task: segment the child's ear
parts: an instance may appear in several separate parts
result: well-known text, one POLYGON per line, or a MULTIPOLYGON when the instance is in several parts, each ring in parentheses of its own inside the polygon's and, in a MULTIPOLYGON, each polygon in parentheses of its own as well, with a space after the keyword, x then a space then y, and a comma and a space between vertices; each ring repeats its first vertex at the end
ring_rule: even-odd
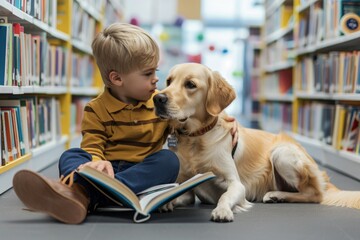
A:
POLYGON ((111 71, 109 75, 109 79, 112 84, 117 86, 121 86, 122 84, 122 80, 120 76, 117 72, 113 71, 111 71))

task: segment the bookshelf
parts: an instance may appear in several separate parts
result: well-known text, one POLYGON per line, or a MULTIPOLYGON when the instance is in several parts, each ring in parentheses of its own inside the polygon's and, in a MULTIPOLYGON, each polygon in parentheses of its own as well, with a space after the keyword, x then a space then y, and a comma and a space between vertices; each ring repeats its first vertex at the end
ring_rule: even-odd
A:
POLYGON ((262 45, 261 58, 261 74, 259 87, 260 115, 260 127, 265 130, 278 131, 292 129, 292 106, 294 101, 293 88, 293 72, 292 70, 295 65, 294 44, 294 17, 293 13, 294 5, 292 0, 281 0, 271 1, 265 1, 265 22, 261 32, 262 45))
POLYGON ((260 36, 261 30, 261 26, 248 26, 249 35, 245 43, 244 66, 244 88, 246 89, 243 94, 244 106, 243 114, 242 115, 242 119, 246 120, 249 124, 247 124, 251 127, 258 128, 259 110, 260 112, 259 105, 260 107, 259 98, 259 83, 261 75, 260 62, 260 57, 262 48, 260 36))
POLYGON ((72 147, 79 147, 81 140, 79 124, 85 102, 98 95, 102 90, 102 82, 101 77, 92 57, 91 42, 96 33, 111 23, 123 20, 124 2, 111 0, 56 0, 42 1, 35 7, 35 0, 24 1, 0 0, 0 20, 6 23, 0 22, 0 33, 7 33, 0 36, 0 41, 6 45, 4 52, 0 52, 0 73, 6 75, 0 75, 0 112, 6 112, 0 116, 1 136, 0 194, 12 187, 12 178, 17 171, 25 168, 39 171, 56 162, 65 149, 72 147), (15 25, 21 30, 17 35, 15 25), (13 129, 14 136, 7 134, 13 129), (11 107, 5 105, 12 103, 11 107))
MULTIPOLYGON (((274 54, 278 51, 280 56, 273 57, 273 65, 266 65, 267 56, 263 56, 265 64, 263 68, 263 75, 261 86, 269 89, 265 82, 270 78, 266 75, 288 68, 292 70, 292 94, 280 99, 275 90, 267 91, 268 95, 262 93, 262 111, 264 111, 262 128, 269 131, 284 130, 302 144, 317 161, 324 165, 337 170, 360 181, 360 126, 359 122, 360 96, 359 46, 360 32, 346 33, 342 24, 344 14, 351 12, 360 13, 360 2, 348 1, 302 0, 282 1, 278 0, 265 2, 266 12, 266 17, 270 19, 285 3, 292 7, 293 11, 287 26, 276 30, 272 29, 270 35, 263 34, 264 51, 274 54), (272 45, 286 37, 286 33, 292 35, 292 42, 284 46, 292 45, 293 48, 280 52, 280 44, 272 49, 272 45), (291 125, 290 129, 288 123, 283 113, 290 110, 284 110, 283 104, 290 106, 291 116, 291 125), (287 55, 289 61, 283 61, 284 51, 287 55), (287 30, 289 26, 293 27, 292 33, 287 30), (347 4, 351 4, 353 8, 349 9, 347 4), (275 101, 273 106, 271 101, 275 101)), ((265 24, 263 33, 266 32, 267 25, 265 24)))

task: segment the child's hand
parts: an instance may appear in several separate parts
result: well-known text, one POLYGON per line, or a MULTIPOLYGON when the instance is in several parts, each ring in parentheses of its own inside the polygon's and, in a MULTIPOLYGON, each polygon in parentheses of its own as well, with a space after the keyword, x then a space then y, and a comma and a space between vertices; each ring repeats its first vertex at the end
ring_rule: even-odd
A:
POLYGON ((101 160, 100 161, 96 161, 88 162, 79 166, 79 170, 80 169, 85 166, 88 166, 97 170, 105 173, 112 177, 114 177, 114 171, 112 165, 109 161, 101 160))
POLYGON ((237 145, 238 137, 238 132, 237 123, 234 117, 230 116, 227 116, 223 118, 225 121, 229 122, 233 122, 233 126, 231 130, 232 140, 232 147, 235 147, 236 143, 237 145))

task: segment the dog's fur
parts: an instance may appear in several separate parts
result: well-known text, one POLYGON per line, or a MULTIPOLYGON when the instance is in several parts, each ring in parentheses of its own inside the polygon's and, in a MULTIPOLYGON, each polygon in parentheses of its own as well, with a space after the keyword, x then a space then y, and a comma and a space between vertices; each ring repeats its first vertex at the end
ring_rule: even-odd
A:
MULTIPOLYGON (((157 116, 170 119, 171 124, 175 129, 175 133, 178 139, 178 144, 175 150, 181 162, 178 181, 182 182, 195 174, 211 171, 218 177, 214 180, 207 182, 196 188, 194 192, 202 202, 218 205, 212 212, 212 221, 233 221, 233 214, 251 207, 250 201, 270 203, 281 202, 303 202, 320 203, 328 205, 343 206, 360 209, 360 192, 353 192, 341 191, 331 184, 326 173, 319 170, 317 165, 308 153, 298 143, 288 136, 282 133, 278 135, 262 131, 242 127, 238 123, 238 142, 234 156, 232 156, 232 137, 230 133, 233 123, 224 120, 225 114, 223 110, 235 99, 235 93, 231 86, 219 74, 200 64, 188 63, 176 65, 171 70, 167 80, 167 87, 154 97, 157 116), (199 136, 189 136, 189 134, 196 132, 212 123, 218 117, 216 125, 209 131, 199 136)), ((171 210, 175 206, 187 204, 193 202, 195 197, 191 191, 167 205, 162 210, 171 210)))

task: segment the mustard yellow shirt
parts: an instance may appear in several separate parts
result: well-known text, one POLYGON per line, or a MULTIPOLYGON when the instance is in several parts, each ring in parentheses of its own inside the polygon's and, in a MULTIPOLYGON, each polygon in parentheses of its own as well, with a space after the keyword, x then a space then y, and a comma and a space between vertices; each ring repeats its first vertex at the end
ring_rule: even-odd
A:
POLYGON ((168 134, 168 124, 167 120, 163 120, 155 115, 154 106, 152 97, 146 102, 140 102, 135 106, 124 103, 112 96, 106 87, 104 92, 90 102, 85 106, 82 124, 82 134, 83 138, 81 144, 81 148, 91 154, 93 160, 123 160, 131 162, 141 162, 147 156, 162 149, 168 134))

